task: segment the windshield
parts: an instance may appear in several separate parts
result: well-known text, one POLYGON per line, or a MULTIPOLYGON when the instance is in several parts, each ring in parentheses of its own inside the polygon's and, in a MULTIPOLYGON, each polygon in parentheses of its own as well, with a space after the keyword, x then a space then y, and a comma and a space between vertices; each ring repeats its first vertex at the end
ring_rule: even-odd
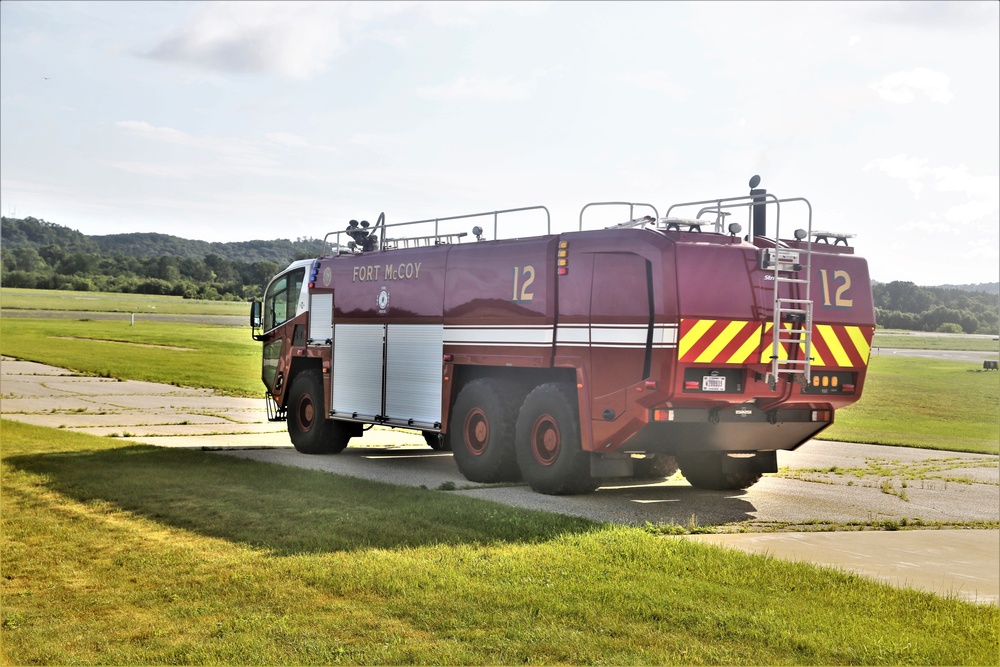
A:
POLYGON ((263 329, 267 331, 282 324, 295 316, 297 304, 305 272, 305 268, 299 268, 288 273, 275 280, 270 286, 265 296, 263 310, 263 329))

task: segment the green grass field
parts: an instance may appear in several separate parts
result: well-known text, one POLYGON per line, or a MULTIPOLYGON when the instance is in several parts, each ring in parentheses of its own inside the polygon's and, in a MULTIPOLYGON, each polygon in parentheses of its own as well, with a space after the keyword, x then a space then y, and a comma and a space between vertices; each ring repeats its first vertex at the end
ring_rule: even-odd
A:
POLYGON ((3 664, 595 664, 995 664, 1000 609, 892 587, 833 570, 733 552, 642 530, 517 509, 440 491, 398 487, 195 451, 158 448, 3 421, 2 596, 3 664))
POLYGON ((984 355, 984 358, 997 358, 1000 354, 1000 342, 995 337, 985 336, 973 336, 957 334, 923 334, 919 332, 896 330, 876 331, 872 345, 873 349, 882 348, 967 351, 993 353, 984 355))
POLYGON ((835 424, 820 436, 825 439, 875 444, 900 445, 942 450, 1000 454, 1000 371, 983 371, 976 363, 890 357, 872 357, 863 394, 860 401, 835 413, 835 424))
POLYGON ((260 378, 261 345, 251 339, 249 328, 162 322, 140 322, 132 326, 129 321, 17 318, 2 318, 0 322, 0 354, 53 365, 91 375, 216 389, 229 395, 262 396, 264 390, 260 378))
POLYGON ((185 299, 173 296, 66 291, 11 288, 4 288, 0 293, 0 308, 18 310, 84 311, 101 312, 216 315, 249 316, 249 303, 185 299))

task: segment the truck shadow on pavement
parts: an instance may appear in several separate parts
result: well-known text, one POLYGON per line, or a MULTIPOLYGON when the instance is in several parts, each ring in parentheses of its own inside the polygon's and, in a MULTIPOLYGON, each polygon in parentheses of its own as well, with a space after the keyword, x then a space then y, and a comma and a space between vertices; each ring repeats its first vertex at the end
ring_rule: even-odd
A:
POLYGON ((678 476, 669 479, 607 479, 592 495, 552 496, 533 492, 525 482, 494 485, 470 482, 460 474, 449 452, 433 451, 424 447, 366 447, 353 444, 336 456, 310 456, 299 454, 290 449, 249 452, 232 451, 227 454, 283 464, 411 486, 423 485, 430 489, 454 491, 464 496, 492 501, 521 508, 553 512, 598 521, 632 525, 659 524, 674 524, 687 527, 737 523, 756 519, 757 508, 748 500, 746 490, 711 491, 694 488, 678 476))

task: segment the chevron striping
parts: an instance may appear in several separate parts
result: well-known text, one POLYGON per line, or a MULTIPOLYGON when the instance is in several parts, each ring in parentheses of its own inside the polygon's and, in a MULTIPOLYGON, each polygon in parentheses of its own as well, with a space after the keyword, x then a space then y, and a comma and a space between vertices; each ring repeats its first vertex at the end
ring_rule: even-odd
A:
POLYGON ((725 363, 745 363, 750 360, 755 351, 757 350, 760 344, 760 336, 762 325, 758 324, 754 327, 752 323, 745 323, 744 331, 751 328, 750 334, 743 343, 737 350, 725 363))
POLYGON ((870 357, 870 345, 860 327, 854 326, 846 327, 848 335, 854 344, 855 348, 859 354, 862 365, 867 365, 870 357))
POLYGON ((842 367, 852 367, 851 360, 832 325, 825 325, 819 324, 814 327, 828 347, 835 361, 834 365, 842 367))
MULTIPOLYGON (((693 346, 697 344, 703 335, 715 324, 716 320, 694 320, 693 323, 682 336, 678 346, 678 352, 679 358, 683 360, 690 351, 693 346)), ((692 320, 682 320, 682 329, 688 325, 692 320)))
POLYGON ((733 339, 743 328, 748 322, 732 321, 715 338, 707 348, 696 358, 695 363, 710 363, 715 362, 718 355, 733 339))

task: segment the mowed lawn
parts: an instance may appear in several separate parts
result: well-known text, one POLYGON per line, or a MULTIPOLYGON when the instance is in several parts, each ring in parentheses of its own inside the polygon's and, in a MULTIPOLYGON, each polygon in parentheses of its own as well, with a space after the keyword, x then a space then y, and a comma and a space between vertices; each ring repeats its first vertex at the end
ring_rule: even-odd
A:
POLYGON ((190 299, 175 296, 117 293, 88 292, 14 288, 4 288, 0 294, 0 308, 16 310, 110 312, 149 314, 167 314, 249 316, 249 304, 244 302, 221 301, 190 299))
POLYGON ((1000 454, 1000 371, 982 371, 982 365, 966 362, 894 357, 872 357, 862 398, 856 403, 835 413, 835 425, 822 434, 821 438, 863 443, 908 446, 953 451, 1000 454))
POLYGON ((77 319, 1 318, 0 323, 0 354, 65 368, 85 374, 122 379, 150 381, 184 386, 212 388, 230 395, 245 396, 261 396, 265 390, 260 380, 261 346, 251 338, 249 328, 214 325, 141 321, 132 326, 128 320, 117 321, 77 319))
POLYGON ((996 664, 1000 609, 882 585, 856 575, 725 550, 638 528, 613 526, 503 506, 444 491, 398 487, 203 452, 155 447, 2 421, 2 656, 5 664, 643 664, 996 664))

